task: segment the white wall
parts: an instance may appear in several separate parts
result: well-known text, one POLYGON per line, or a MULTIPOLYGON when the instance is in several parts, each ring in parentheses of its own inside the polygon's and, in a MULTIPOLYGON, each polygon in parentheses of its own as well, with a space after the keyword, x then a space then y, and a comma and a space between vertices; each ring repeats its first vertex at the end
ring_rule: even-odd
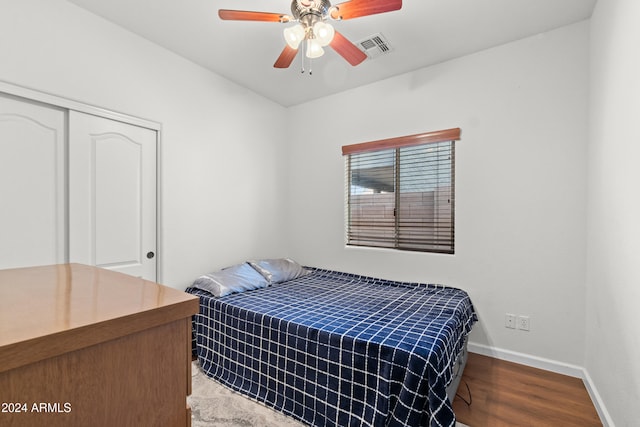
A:
POLYGON ((638 305, 640 301, 640 270, 638 266, 640 258, 640 128, 637 123, 640 116, 640 56, 638 52, 640 44, 640 3, 636 0, 599 0, 593 15, 591 25, 591 79, 590 144, 588 154, 589 191, 588 196, 588 259, 587 288, 586 367, 616 426, 638 426, 638 403, 640 399, 640 333, 638 326, 638 305))
POLYGON ((584 356, 585 300, 586 154, 588 99, 588 21, 563 28, 302 105, 290 108, 290 152, 288 218, 292 256, 307 264, 403 280, 439 282, 463 288, 469 292, 481 317, 470 339, 476 343, 581 366, 584 356), (455 256, 344 247, 344 165, 340 150, 343 145, 443 129, 461 127, 463 136, 456 148, 456 251, 455 256), (531 316, 531 333, 504 328, 505 312, 531 316))
POLYGON ((284 184, 283 169, 274 166, 284 154, 284 141, 278 131, 285 124, 286 110, 267 100, 63 0, 0 0, 0 80, 77 100, 108 109, 156 121, 162 123, 161 170, 162 238, 160 252, 163 261, 162 282, 181 289, 202 273, 256 256, 282 253, 279 190, 284 184))

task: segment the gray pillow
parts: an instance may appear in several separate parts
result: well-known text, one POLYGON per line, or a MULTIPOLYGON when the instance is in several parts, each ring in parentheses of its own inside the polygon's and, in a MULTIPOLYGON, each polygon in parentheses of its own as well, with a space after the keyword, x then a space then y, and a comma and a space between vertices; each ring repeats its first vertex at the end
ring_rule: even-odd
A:
POLYGON ((270 283, 251 266, 247 263, 243 263, 201 276, 195 280, 192 286, 209 292, 215 296, 220 297, 234 293, 238 293, 250 290, 267 287, 270 283))
POLYGON ((281 259, 269 259, 248 261, 248 263, 266 279, 269 283, 278 283, 304 276, 311 273, 311 271, 305 269, 298 263, 290 259, 279 258, 281 259))

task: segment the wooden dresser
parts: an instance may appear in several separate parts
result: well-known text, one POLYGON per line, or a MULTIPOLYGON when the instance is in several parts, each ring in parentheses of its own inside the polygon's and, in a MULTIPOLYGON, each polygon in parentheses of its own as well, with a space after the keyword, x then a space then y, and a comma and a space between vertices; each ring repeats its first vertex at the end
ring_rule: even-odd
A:
POLYGON ((0 426, 137 426, 190 426, 191 416, 185 397, 191 393, 191 316, 198 311, 198 299, 186 293, 138 278, 98 268, 77 264, 58 265, 0 271, 0 406, 0 426))

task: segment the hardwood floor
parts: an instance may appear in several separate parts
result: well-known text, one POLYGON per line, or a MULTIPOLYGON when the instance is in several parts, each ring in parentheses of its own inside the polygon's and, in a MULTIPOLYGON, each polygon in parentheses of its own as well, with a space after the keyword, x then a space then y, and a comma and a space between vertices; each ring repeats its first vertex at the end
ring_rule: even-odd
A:
POLYGON ((578 427, 603 426, 581 379, 566 376, 488 357, 469 352, 469 359, 458 392, 462 397, 469 398, 464 381, 468 384, 472 394, 472 403, 469 407, 458 395, 454 400, 453 405, 457 420, 472 427, 507 427, 560 426, 567 427, 574 426, 578 427))

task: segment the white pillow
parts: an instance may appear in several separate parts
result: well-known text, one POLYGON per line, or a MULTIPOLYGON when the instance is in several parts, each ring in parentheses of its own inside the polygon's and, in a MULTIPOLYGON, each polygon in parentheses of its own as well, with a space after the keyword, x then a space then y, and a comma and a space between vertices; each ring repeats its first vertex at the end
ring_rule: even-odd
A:
POLYGON ((311 271, 305 269, 298 263, 290 259, 280 258, 282 259, 269 259, 248 261, 248 263, 266 279, 269 283, 278 283, 304 276, 311 273, 311 271))
POLYGON ((269 286, 269 282, 248 263, 243 263, 201 276, 195 280, 192 286, 209 292, 218 298, 227 295, 265 287, 269 286))

